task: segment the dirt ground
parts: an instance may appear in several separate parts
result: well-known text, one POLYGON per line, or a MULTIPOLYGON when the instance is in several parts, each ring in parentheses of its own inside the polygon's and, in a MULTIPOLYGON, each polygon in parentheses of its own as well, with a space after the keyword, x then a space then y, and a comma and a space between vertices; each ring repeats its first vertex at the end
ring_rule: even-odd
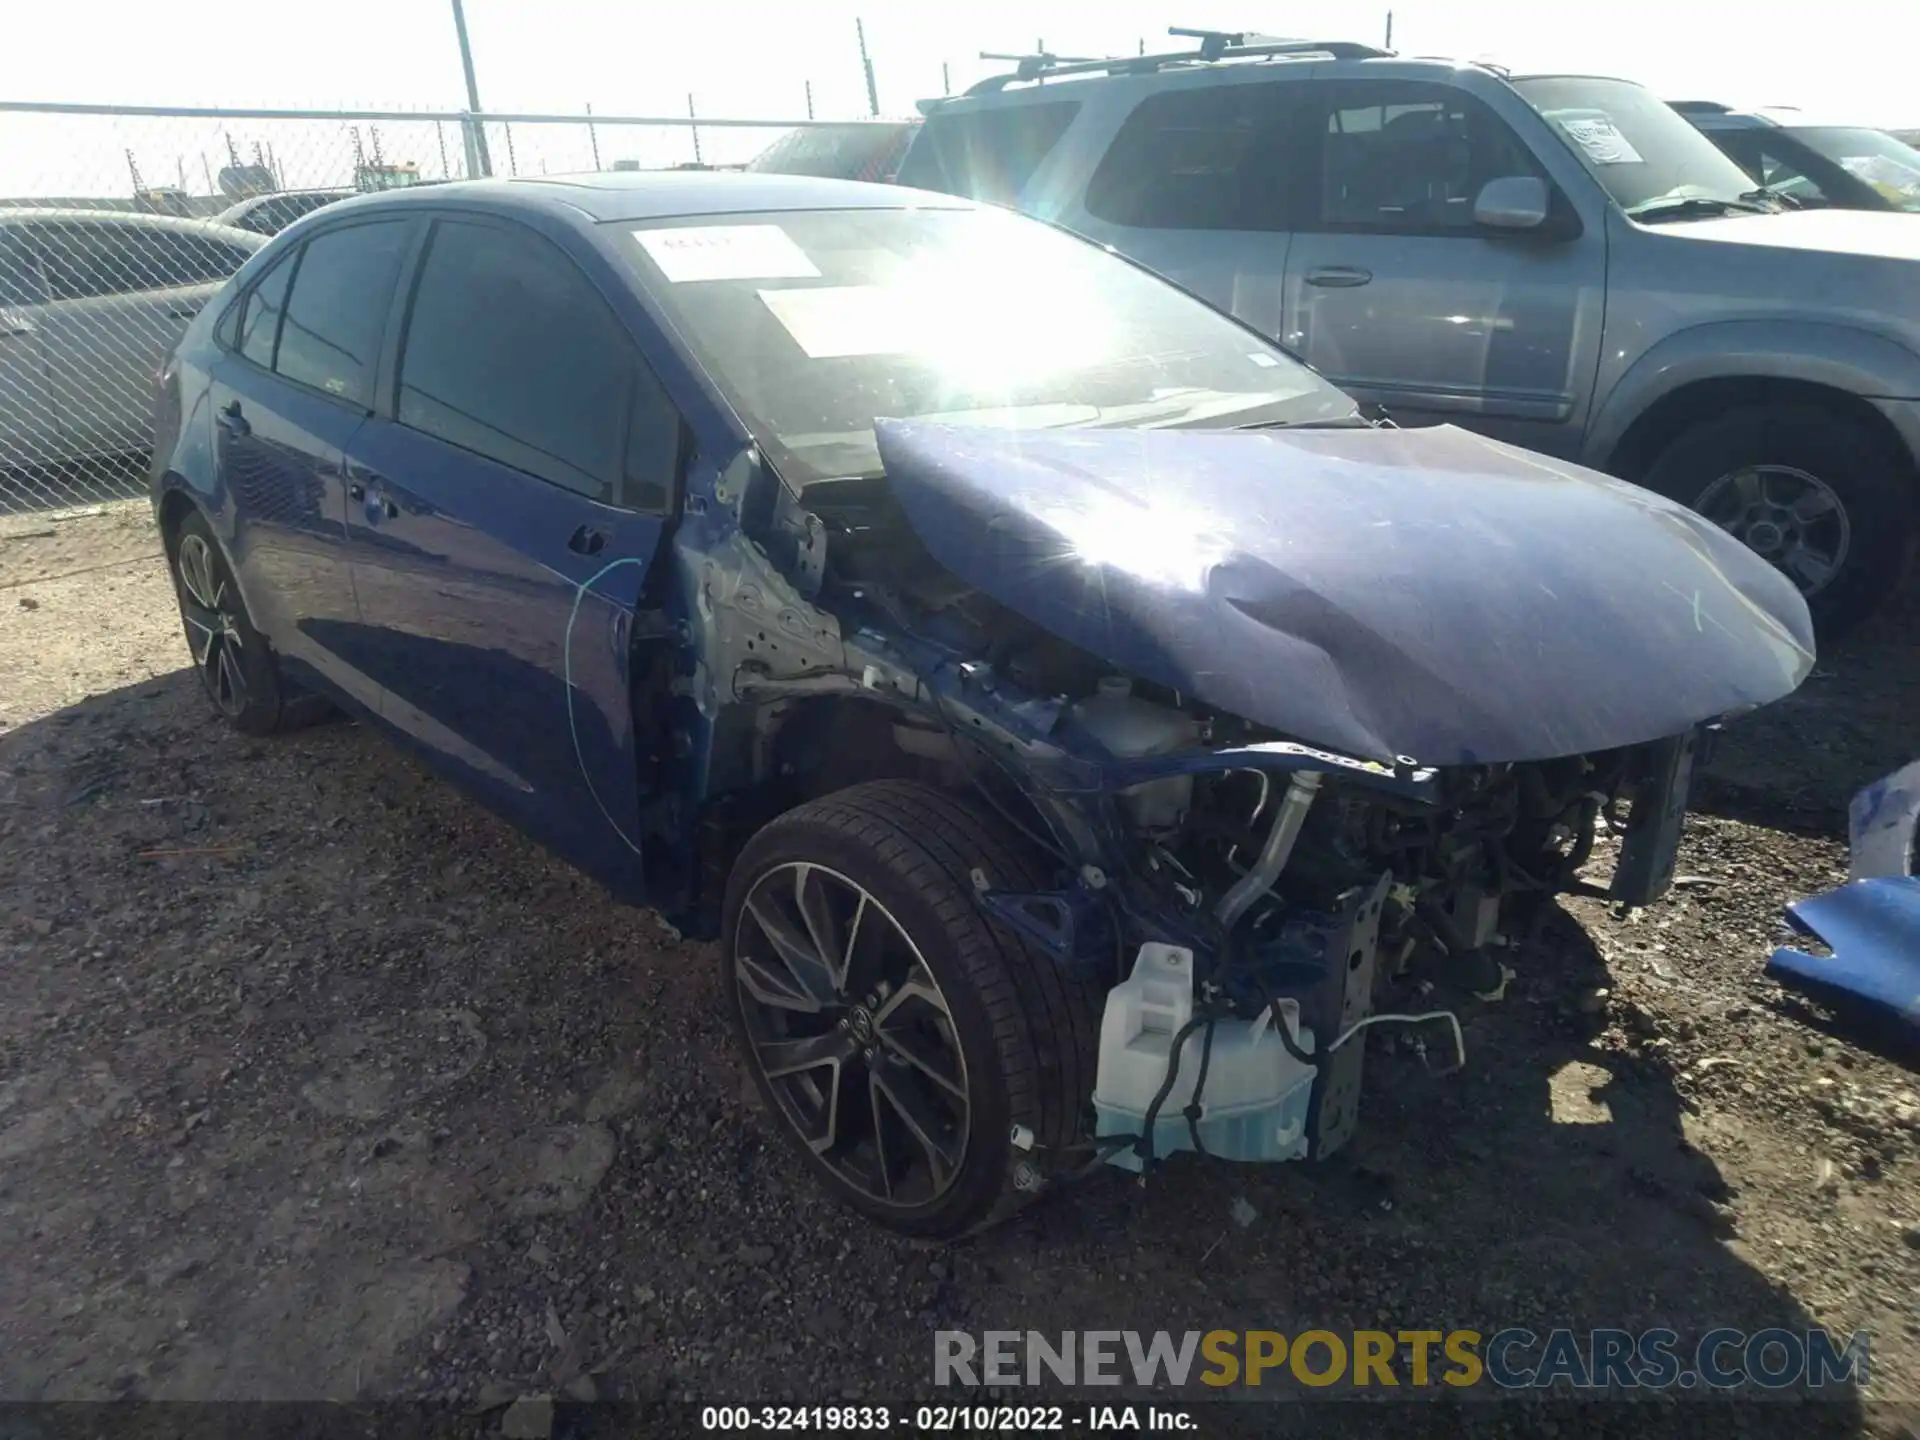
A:
MULTIPOLYGON (((1590 1326, 1870 1330, 1873 1401, 1920 1401, 1920 1077, 1834 1033, 1760 976, 1784 903, 1844 878, 1844 800, 1855 786, 1920 754, 1920 612, 1894 616, 1827 658, 1800 695, 1736 729, 1703 785, 1672 895, 1629 919, 1575 899, 1532 949, 1504 999, 1465 1016, 1470 1067, 1427 1082, 1411 1058, 1375 1053, 1360 1136, 1344 1159, 1317 1169, 1174 1162, 1143 1188, 1114 1174, 971 1243, 940 1250, 886 1238, 821 1198, 752 1100, 725 1041, 714 956, 620 906, 364 728, 340 721, 267 743, 224 732, 195 685, 147 512, 138 504, 0 523, 0 1399, 424 1397, 472 1408, 531 1394, 823 1401, 925 1395, 935 1330, 1590 1326)), ((1834 1394, 1790 1409, 1795 1434, 1904 1434, 1913 1416, 1834 1394)))

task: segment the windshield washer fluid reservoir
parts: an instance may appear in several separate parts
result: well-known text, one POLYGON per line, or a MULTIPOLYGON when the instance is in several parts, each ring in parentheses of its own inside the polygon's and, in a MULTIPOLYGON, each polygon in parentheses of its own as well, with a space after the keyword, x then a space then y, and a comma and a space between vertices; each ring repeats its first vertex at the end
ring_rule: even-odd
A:
MULTIPOLYGON (((1214 1022, 1211 1053, 1197 1128, 1202 1146, 1209 1155, 1239 1161, 1279 1161, 1300 1158, 1306 1153, 1306 1128, 1316 1068, 1294 1058, 1273 1028, 1271 1008, 1252 1020, 1224 1018, 1214 1022)), ((1131 977, 1109 993, 1103 1016, 1094 1100, 1097 1137, 1143 1135, 1147 1112, 1167 1076, 1174 1036, 1193 1018, 1193 955, 1185 948, 1149 943, 1141 947, 1131 977)), ((1156 1156, 1194 1148, 1184 1110, 1192 1102, 1206 1040, 1206 1025, 1196 1026, 1183 1044, 1176 1080, 1155 1117, 1152 1149, 1156 1156)), ((1283 1021, 1302 1053, 1315 1054, 1314 1036, 1300 1024, 1297 1002, 1283 998, 1278 1006, 1283 1021)), ((1108 1157, 1111 1163, 1136 1172, 1144 1166, 1131 1145, 1108 1157)))
MULTIPOLYGON (((1071 711, 1076 722, 1118 758, 1132 759, 1172 752, 1196 744, 1199 732, 1198 721, 1176 709, 1133 695, 1131 681, 1123 676, 1106 676, 1099 681, 1094 695, 1078 702, 1071 711)), ((1150 833, 1177 829, 1190 807, 1193 787, 1192 776, 1175 776, 1135 786, 1121 796, 1137 826, 1150 833)))

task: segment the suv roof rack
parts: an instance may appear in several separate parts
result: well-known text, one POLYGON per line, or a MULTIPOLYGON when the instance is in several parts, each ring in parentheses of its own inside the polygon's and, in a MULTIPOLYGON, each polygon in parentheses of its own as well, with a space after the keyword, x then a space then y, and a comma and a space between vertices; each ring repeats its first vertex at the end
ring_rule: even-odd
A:
POLYGON ((1231 32, 1169 27, 1169 35, 1200 41, 1196 49, 1164 53, 1100 58, 1068 58, 1044 52, 1021 55, 981 52, 981 59, 1015 62, 1016 70, 978 81, 962 93, 967 96, 995 94, 1009 85, 1074 75, 1108 74, 1115 75, 1152 73, 1168 67, 1210 64, 1223 60, 1313 56, 1340 59, 1389 58, 1396 52, 1354 42, 1285 39, 1249 31, 1231 32))

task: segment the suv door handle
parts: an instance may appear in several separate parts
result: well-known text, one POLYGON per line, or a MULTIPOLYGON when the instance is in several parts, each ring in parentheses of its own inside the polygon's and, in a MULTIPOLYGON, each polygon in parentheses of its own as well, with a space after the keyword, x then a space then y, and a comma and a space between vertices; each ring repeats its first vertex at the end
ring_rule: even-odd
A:
POLYGON ((608 539, 606 532, 598 528, 582 523, 572 534, 568 542, 568 548, 576 553, 588 556, 596 555, 604 549, 608 539))
POLYGON ((216 412, 216 423, 236 438, 242 438, 251 434, 251 426, 244 416, 240 402, 236 399, 216 412))
POLYGON ((1354 288, 1368 284, 1373 277, 1371 271, 1360 267, 1326 266, 1309 270, 1305 277, 1306 283, 1323 288, 1354 288))

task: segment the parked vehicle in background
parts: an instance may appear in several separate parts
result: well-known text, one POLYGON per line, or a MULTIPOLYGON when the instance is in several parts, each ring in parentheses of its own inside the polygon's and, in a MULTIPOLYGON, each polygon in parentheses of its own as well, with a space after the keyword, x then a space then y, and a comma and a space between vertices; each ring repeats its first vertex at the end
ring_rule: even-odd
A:
POLYGON ((1885 131, 1866 127, 1818 123, 1795 108, 1779 107, 1743 110, 1710 101, 1679 101, 1671 105, 1741 167, 1755 184, 1795 208, 1835 208, 1920 214, 1920 151, 1885 131))
POLYGON ((1485 65, 1399 58, 1368 46, 1207 35, 1196 50, 1070 65, 1034 59, 951 100, 930 102, 899 182, 1009 204, 1111 245, 1274 337, 1349 392, 1409 424, 1451 422, 1634 480, 1704 512, 1791 575, 1828 631, 1859 619, 1901 582, 1920 527, 1920 227, 1903 215, 1787 213, 1709 141, 1642 86, 1609 78, 1510 75, 1485 65))
POLYGON ((263 236, 272 236, 306 214, 355 193, 347 188, 279 191, 251 197, 240 201, 214 217, 215 222, 250 231, 263 236))
POLYGON ((690 935, 717 936, 721 992, 768 1114, 823 1183, 868 1216, 907 1232, 951 1236, 998 1217, 1104 1159, 1137 1167, 1179 1148, 1245 1161, 1329 1156, 1357 1125, 1367 1025, 1403 1023, 1414 995, 1438 1055, 1464 1059, 1445 995, 1496 990, 1515 908, 1566 890, 1589 860, 1603 810, 1619 838, 1611 894, 1642 905, 1670 883, 1701 725, 1791 692, 1813 663, 1808 610, 1787 580, 1699 515, 1615 480, 1455 430, 1398 430, 1359 418, 1352 400, 1253 331, 1101 248, 1004 210, 902 188, 770 175, 657 173, 463 183, 344 201, 275 239, 186 335, 162 378, 153 495, 194 664, 220 713, 248 734, 276 730, 324 695, 376 720, 529 834, 690 935))
POLYGON ((920 122, 916 120, 852 122, 795 129, 771 144, 743 168, 750 172, 881 182, 892 180, 920 122))
POLYGON ((258 234, 208 222, 123 212, 25 208, 0 211, 0 469, 29 468, 145 450, 151 441, 155 376, 160 364, 205 302, 265 242, 258 234))

